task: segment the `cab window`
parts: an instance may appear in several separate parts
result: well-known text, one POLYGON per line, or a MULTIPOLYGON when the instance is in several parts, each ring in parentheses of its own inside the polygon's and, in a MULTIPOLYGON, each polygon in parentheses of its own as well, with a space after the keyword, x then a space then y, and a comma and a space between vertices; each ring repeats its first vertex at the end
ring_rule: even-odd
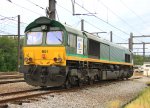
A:
POLYGON ((70 33, 68 36, 68 44, 70 47, 74 47, 75 49, 76 45, 76 35, 70 33))
POLYGON ((42 37, 43 33, 41 32, 28 32, 26 36, 27 36, 27 45, 37 45, 42 44, 42 37))
POLYGON ((47 32, 46 44, 51 45, 58 45, 62 44, 63 39, 62 34, 63 34, 62 31, 49 31, 51 32, 47 32))

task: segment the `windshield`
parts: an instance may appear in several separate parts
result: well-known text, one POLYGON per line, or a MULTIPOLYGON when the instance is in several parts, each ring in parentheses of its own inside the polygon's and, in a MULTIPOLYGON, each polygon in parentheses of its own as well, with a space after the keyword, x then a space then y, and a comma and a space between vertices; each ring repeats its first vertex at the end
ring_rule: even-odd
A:
POLYGON ((57 45, 62 44, 62 31, 49 31, 51 32, 47 32, 47 36, 46 43, 48 44, 57 45))
POLYGON ((42 34, 44 33, 40 32, 28 32, 27 35, 27 45, 37 45, 42 44, 42 34))

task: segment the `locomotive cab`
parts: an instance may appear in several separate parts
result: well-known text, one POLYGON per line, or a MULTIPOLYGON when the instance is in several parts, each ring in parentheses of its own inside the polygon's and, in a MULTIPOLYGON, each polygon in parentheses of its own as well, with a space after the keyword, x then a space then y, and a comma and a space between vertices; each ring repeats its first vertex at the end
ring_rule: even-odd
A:
POLYGON ((34 28, 34 29, 26 33, 25 46, 23 50, 24 54, 24 64, 26 65, 37 64, 35 65, 47 66, 58 65, 65 66, 66 62, 65 61, 65 50, 63 44, 64 44, 63 41, 63 31, 59 30, 41 31, 38 30, 39 26, 38 28, 34 28))

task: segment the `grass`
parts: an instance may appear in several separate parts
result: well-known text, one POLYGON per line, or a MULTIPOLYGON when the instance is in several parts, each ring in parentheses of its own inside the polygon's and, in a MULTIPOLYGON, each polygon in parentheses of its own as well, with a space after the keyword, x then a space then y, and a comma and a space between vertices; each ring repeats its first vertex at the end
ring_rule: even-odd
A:
POLYGON ((113 100, 115 101, 112 101, 108 103, 108 107, 106 108, 120 108, 121 104, 122 103, 118 100, 113 100))
MULTIPOLYGON (((125 106, 124 108, 150 108, 150 87, 149 87, 145 89, 144 89, 135 100, 134 100, 130 103, 125 106)), ((150 84, 150 82, 147 82, 147 84, 150 84)))

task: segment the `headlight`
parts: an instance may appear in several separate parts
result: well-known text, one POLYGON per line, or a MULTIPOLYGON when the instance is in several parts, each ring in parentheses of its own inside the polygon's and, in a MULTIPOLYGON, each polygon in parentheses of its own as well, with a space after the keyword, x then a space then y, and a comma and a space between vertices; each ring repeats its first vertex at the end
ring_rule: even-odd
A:
POLYGON ((59 62, 62 62, 62 58, 58 57, 60 58, 57 58, 58 63, 59 62))
POLYGON ((30 62, 32 62, 32 58, 30 56, 29 61, 30 62))
POLYGON ((27 62, 28 62, 28 58, 24 58, 24 61, 27 62))
POLYGON ((57 59, 56 56, 53 60, 58 63, 62 62, 62 58, 58 57, 57 59))
POLYGON ((33 61, 34 60, 30 57, 31 58, 24 58, 24 61, 27 63, 29 63, 33 61))

